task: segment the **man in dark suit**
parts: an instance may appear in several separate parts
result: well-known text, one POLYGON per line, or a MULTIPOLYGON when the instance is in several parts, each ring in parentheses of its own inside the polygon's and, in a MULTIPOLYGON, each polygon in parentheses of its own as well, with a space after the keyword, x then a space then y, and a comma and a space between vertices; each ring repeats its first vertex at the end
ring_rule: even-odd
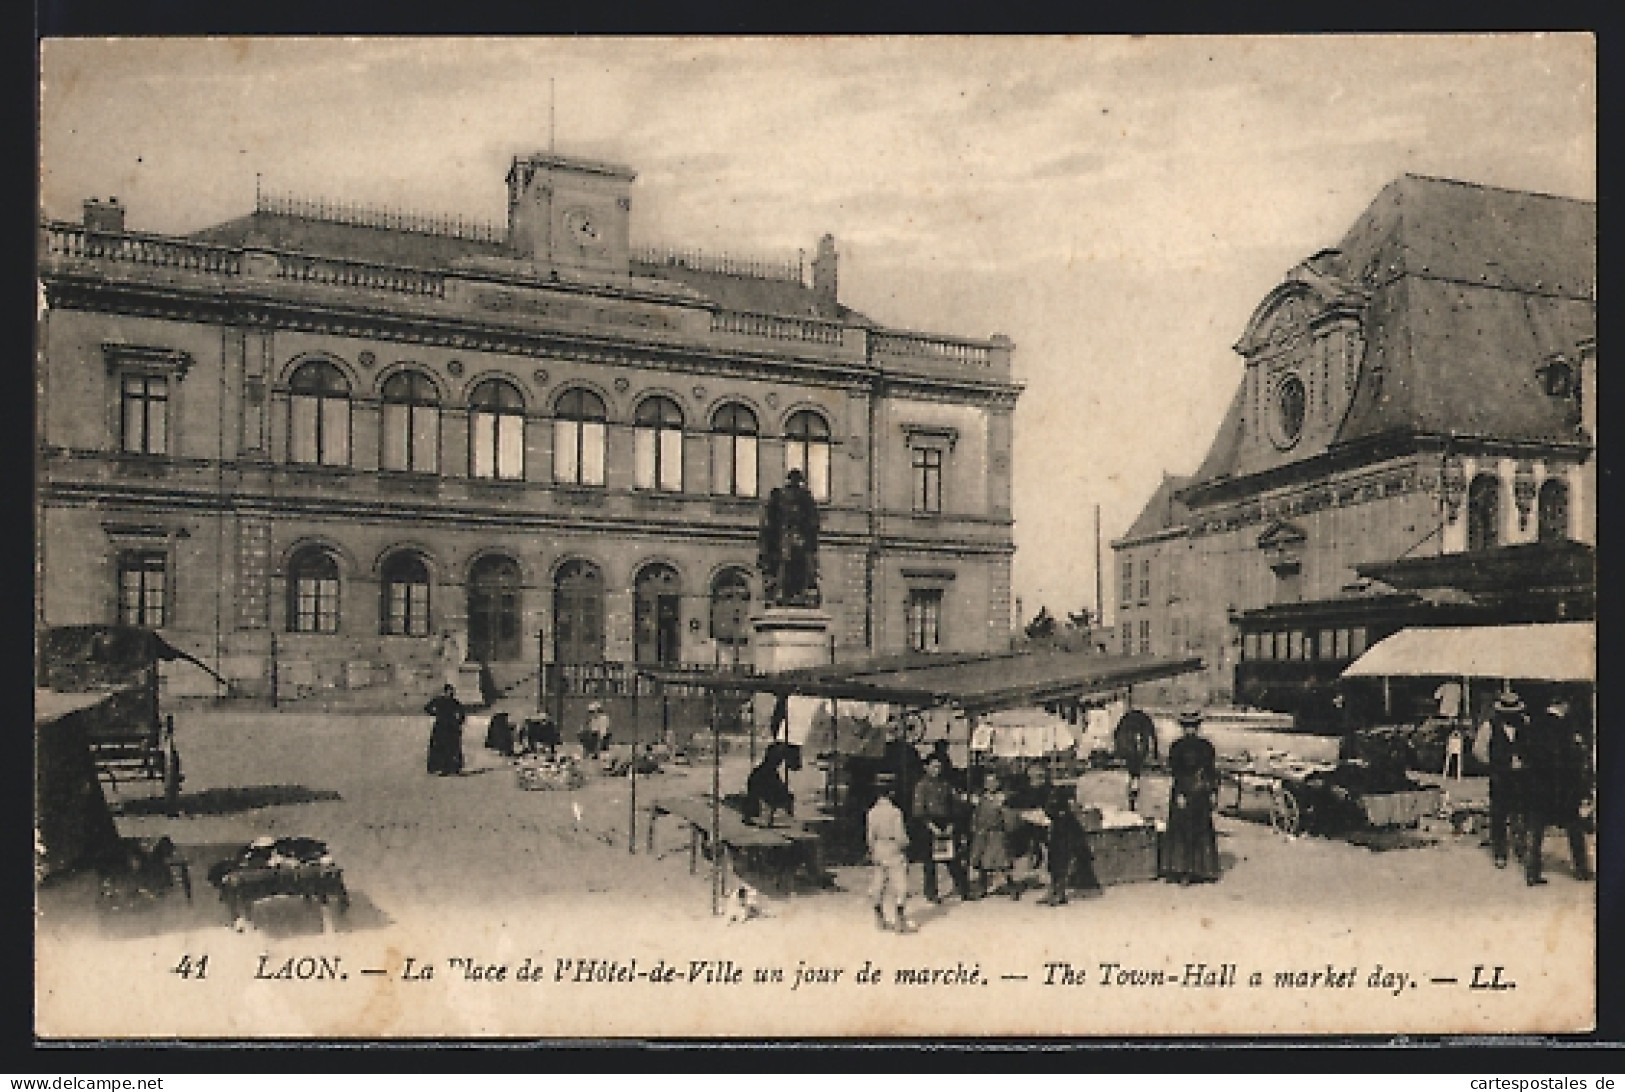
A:
POLYGON ((1496 867, 1505 868, 1507 863, 1508 827, 1514 816, 1521 815, 1524 804, 1522 799, 1525 779, 1527 720, 1524 703, 1515 692, 1507 689, 1499 695, 1491 712, 1488 744, 1491 844, 1496 867))
POLYGON ((1542 874, 1542 849, 1547 825, 1559 825, 1567 833, 1574 874, 1581 879, 1590 878, 1589 854, 1580 806, 1586 795, 1587 745, 1571 716, 1568 697, 1557 692, 1546 704, 1545 710, 1530 723, 1525 750, 1526 758, 1524 808, 1527 843, 1524 858, 1526 882, 1531 886, 1547 883, 1542 874))

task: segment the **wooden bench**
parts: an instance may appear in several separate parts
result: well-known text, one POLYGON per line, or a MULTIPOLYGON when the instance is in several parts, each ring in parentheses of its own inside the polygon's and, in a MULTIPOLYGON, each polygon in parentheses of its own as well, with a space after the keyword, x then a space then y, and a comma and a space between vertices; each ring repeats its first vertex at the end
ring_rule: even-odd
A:
MULTIPOLYGON (((712 847, 712 852, 721 852, 724 875, 731 868, 738 874, 737 862, 742 858, 754 865, 759 864, 765 852, 796 849, 797 867, 804 861, 810 873, 822 883, 822 837, 816 828, 797 822, 783 826, 765 827, 748 824, 731 808, 723 806, 716 813, 716 835, 721 847, 712 847)), ((690 873, 697 872, 701 844, 710 844, 713 825, 713 806, 709 798, 682 798, 657 801, 651 804, 646 840, 647 851, 653 854, 656 821, 666 814, 682 819, 690 831, 690 873)), ((790 876, 796 869, 772 869, 775 885, 781 892, 788 889, 790 876)))

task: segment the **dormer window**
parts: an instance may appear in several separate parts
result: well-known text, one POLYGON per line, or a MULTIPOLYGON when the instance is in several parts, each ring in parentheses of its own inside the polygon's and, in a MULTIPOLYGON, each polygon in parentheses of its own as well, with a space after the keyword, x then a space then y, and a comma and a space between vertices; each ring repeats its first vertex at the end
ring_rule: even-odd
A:
POLYGON ((1545 361, 1535 370, 1545 394, 1554 398, 1570 398, 1576 394, 1573 368, 1562 356, 1556 356, 1545 361))

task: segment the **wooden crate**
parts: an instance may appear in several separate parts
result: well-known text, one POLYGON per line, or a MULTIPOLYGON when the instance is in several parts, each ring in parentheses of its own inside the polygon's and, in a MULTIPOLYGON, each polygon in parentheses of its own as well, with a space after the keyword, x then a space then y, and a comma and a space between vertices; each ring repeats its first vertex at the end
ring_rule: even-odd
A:
POLYGON ((1111 828, 1087 833, 1088 843, 1093 857, 1095 874, 1102 885, 1156 880, 1158 876, 1158 845, 1159 835, 1154 826, 1111 828))

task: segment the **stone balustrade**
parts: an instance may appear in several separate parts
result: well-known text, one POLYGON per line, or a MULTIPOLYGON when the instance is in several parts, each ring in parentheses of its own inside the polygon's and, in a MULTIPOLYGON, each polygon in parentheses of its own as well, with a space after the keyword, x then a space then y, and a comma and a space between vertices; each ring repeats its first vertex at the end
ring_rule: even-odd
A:
POLYGON ((992 363, 992 350, 988 345, 976 342, 910 334, 878 333, 873 335, 875 355, 920 358, 974 368, 989 368, 992 363))
POLYGON ((445 275, 440 272, 323 257, 313 257, 278 253, 276 257, 275 277, 287 280, 427 296, 443 300, 446 292, 445 275))
POLYGON ((746 312, 716 311, 712 313, 711 326, 712 333, 723 333, 785 341, 797 341, 828 345, 842 345, 844 327, 840 324, 816 320, 746 312))
POLYGON ((121 262, 206 273, 238 275, 242 272, 242 252, 238 249, 139 233, 106 234, 87 230, 80 225, 52 224, 44 228, 46 254, 53 257, 121 262))

